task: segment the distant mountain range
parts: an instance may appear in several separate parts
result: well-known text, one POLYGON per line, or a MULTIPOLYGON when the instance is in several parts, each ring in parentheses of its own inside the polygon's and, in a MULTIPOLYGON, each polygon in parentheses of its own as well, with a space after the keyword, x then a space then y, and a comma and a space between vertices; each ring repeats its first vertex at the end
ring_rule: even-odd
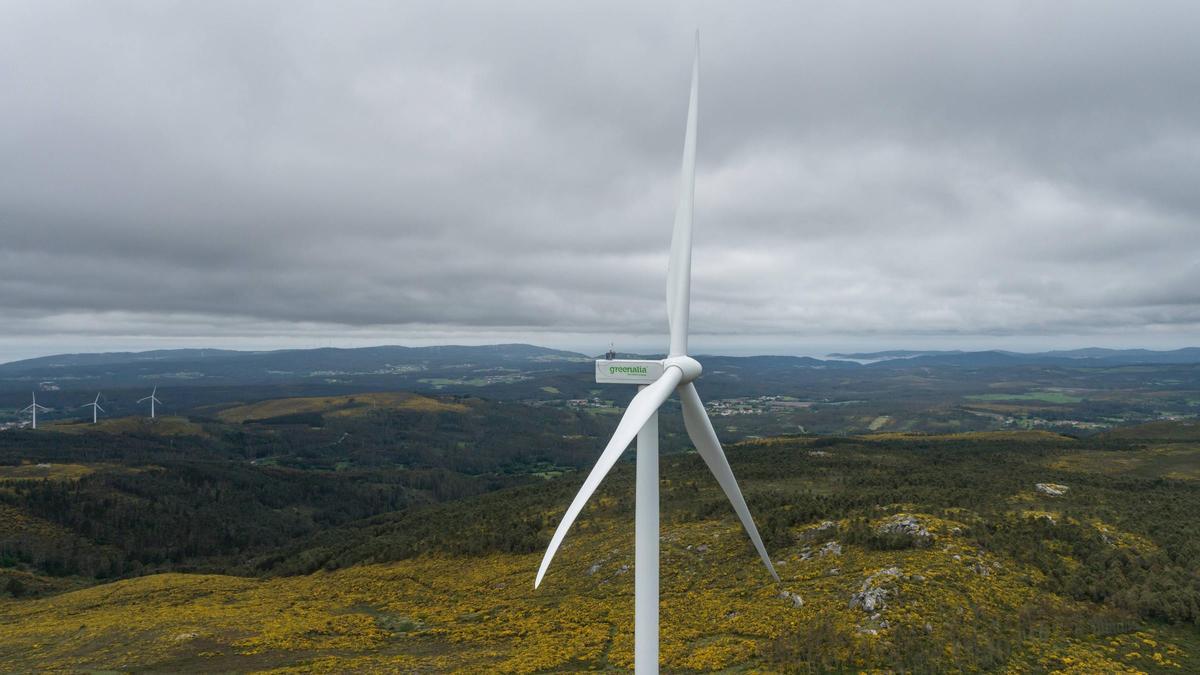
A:
POLYGON ((444 346, 422 347, 386 346, 344 349, 330 348, 282 350, 256 352, 208 349, 189 349, 48 356, 0 364, 0 383, 53 381, 63 386, 72 386, 73 381, 110 385, 127 385, 151 381, 181 384, 269 384, 314 379, 332 381, 351 376, 360 381, 404 375, 408 378, 443 378, 470 373, 497 373, 557 369, 568 363, 581 369, 590 359, 581 354, 521 344, 482 346, 444 346))
POLYGON ((325 369, 378 369, 394 362, 407 363, 417 362, 445 364, 471 362, 498 362, 565 359, 587 359, 581 354, 522 344, 502 344, 483 346, 442 346, 420 347, 386 346, 340 349, 336 348, 296 349, 264 351, 243 351, 212 349, 186 349, 53 355, 0 364, 0 376, 17 373, 44 372, 65 369, 116 366, 134 366, 156 371, 168 365, 174 368, 182 364, 193 364, 207 368, 219 368, 227 364, 235 364, 240 367, 282 368, 296 370, 308 368, 325 369))
POLYGON ((968 352, 959 350, 933 351, 897 350, 870 352, 829 354, 830 358, 866 362, 874 366, 903 367, 939 365, 972 367, 1005 366, 1025 364, 1038 365, 1078 365, 1089 366, 1155 364, 1185 364, 1200 363, 1200 348, 1190 347, 1167 351, 1157 351, 1142 349, 1121 349, 1089 348, 1028 353, 994 350, 968 352))
MULTIPOLYGON (((47 388, 139 387, 147 384, 236 386, 311 383, 336 386, 448 388, 512 383, 557 376, 582 377, 589 373, 594 356, 524 344, 419 347, 387 346, 344 349, 331 348, 254 351, 195 349, 56 355, 0 364, 0 389, 11 391, 28 390, 31 384, 47 388)), ((787 378, 789 373, 837 372, 931 368, 975 369, 1028 366, 1078 368, 1126 366, 1140 364, 1200 364, 1200 347, 1165 351, 1088 349, 1031 353, 1000 351, 930 351, 896 350, 863 353, 831 354, 827 359, 787 356, 701 356, 706 373, 736 380, 767 376, 787 378)))

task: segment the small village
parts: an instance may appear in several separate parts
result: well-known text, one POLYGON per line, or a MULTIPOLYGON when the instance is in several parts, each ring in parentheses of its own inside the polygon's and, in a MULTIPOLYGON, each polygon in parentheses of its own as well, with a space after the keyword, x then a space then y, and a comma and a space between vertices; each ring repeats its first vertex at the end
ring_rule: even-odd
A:
POLYGON ((792 410, 809 408, 817 402, 810 401, 802 401, 786 396, 760 396, 756 397, 743 397, 724 399, 719 399, 708 402, 705 407, 711 415, 726 416, 746 414, 764 414, 792 410))

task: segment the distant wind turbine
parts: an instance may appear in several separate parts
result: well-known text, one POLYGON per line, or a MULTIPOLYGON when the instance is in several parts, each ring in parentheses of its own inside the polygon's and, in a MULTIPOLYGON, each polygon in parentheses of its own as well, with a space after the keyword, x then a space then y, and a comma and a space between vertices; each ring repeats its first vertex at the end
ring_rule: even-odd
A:
POLYGON ((764 546, 707 413, 693 383, 702 372, 701 364, 687 354, 697 121, 699 65, 698 33, 683 154, 681 192, 675 216, 667 276, 667 309, 670 334, 669 356, 662 361, 605 359, 596 361, 596 382, 640 384, 638 391, 621 419, 614 434, 557 527, 536 576, 534 587, 538 587, 565 535, 597 487, 635 438, 637 443, 635 526, 635 672, 656 673, 658 669, 659 553, 659 483, 658 410, 674 390, 679 393, 685 426, 691 441, 728 498, 769 573, 778 582, 778 576, 764 546))
POLYGON ((150 418, 155 419, 155 402, 161 404, 162 402, 156 398, 156 393, 157 387, 155 386, 152 391, 152 394, 137 401, 139 403, 146 401, 150 401, 150 418))
POLYGON ((97 415, 98 412, 106 412, 98 403, 101 394, 97 393, 95 400, 92 402, 79 407, 81 408, 92 407, 93 411, 93 419, 92 423, 96 424, 98 420, 97 415))
POLYGON ((37 429, 37 414, 39 410, 48 412, 49 408, 39 405, 36 400, 36 392, 32 392, 32 402, 30 406, 28 406, 20 411, 21 413, 30 412, 32 416, 32 422, 31 429, 37 429))

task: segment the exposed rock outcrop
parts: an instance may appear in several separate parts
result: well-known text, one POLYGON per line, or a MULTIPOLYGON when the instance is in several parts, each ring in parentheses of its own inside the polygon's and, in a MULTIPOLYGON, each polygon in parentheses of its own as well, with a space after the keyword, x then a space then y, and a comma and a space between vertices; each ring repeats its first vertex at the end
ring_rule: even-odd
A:
POLYGON ((877 528, 876 532, 880 534, 903 535, 908 535, 918 539, 930 540, 932 536, 926 528, 916 517, 905 514, 897 514, 889 519, 877 528))
POLYGON ((825 556, 829 555, 838 556, 842 554, 842 545, 836 541, 829 541, 818 552, 818 556, 825 556))
POLYGON ((1063 496, 1069 489, 1069 487, 1064 485, 1051 483, 1035 483, 1035 489, 1040 493, 1048 496, 1057 497, 1063 496))
POLYGON ((863 583, 860 591, 850 595, 849 608, 858 608, 869 614, 874 614, 886 608, 886 601, 894 592, 894 584, 901 574, 900 568, 893 566, 879 571, 866 578, 863 583))

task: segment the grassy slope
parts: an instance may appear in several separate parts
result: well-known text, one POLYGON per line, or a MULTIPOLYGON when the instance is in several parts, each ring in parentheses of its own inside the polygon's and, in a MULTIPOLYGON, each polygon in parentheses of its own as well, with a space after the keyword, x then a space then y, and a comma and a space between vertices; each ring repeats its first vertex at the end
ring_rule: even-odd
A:
POLYGON ((25 463, 17 465, 0 466, 0 484, 6 481, 29 480, 69 481, 76 480, 95 471, 94 467, 76 463, 25 463))
POLYGON ((465 412, 469 409, 465 405, 445 402, 419 395, 399 392, 383 392, 379 393, 364 393, 342 396, 273 399, 230 408, 219 412, 218 417, 224 421, 238 423, 248 420, 269 418, 302 413, 321 413, 339 415, 364 414, 375 407, 419 411, 465 412))
POLYGON ((141 434, 163 436, 204 436, 204 430, 200 425, 192 422, 185 417, 177 416, 161 416, 154 419, 139 416, 134 417, 100 418, 96 424, 91 424, 89 420, 67 420, 44 423, 42 428, 59 432, 80 434, 98 432, 114 434, 141 434))
MULTIPOLYGON (((530 587, 539 554, 469 558, 435 557, 264 581, 224 576, 167 574, 123 581, 37 600, 0 602, 0 670, 19 671, 52 668, 85 669, 227 670, 282 668, 346 670, 491 670, 511 672, 585 668, 629 668, 632 643, 632 542, 629 530, 610 523, 574 538, 539 591, 530 587)), ((1037 671, 1059 668, 1081 672, 1196 668, 1198 661, 1176 633, 1162 628, 1074 638, 1067 627, 1050 625, 1024 636, 1005 629, 1008 619, 1033 604, 1042 603, 1064 616, 1087 622, 1090 610, 1079 603, 1039 596, 1021 565, 980 554, 950 532, 958 523, 917 514, 941 536, 936 547, 882 553, 844 545, 842 554, 802 559, 800 546, 779 553, 782 585, 771 583, 731 523, 717 521, 666 528, 663 547, 662 659, 668 669, 702 671, 756 664, 769 670, 782 669, 795 652, 817 651, 832 665, 851 665, 863 657, 888 653, 894 634, 920 634, 929 657, 967 663, 982 640, 1001 641, 1013 669, 1037 671), (846 602, 870 574, 894 566, 900 569, 889 606, 874 618, 846 602), (796 592, 805 602, 800 608, 779 591, 796 592)))
POLYGON ((1192 443, 1167 443, 1154 445, 1140 452, 1116 451, 1089 451, 1066 455, 1050 465, 1055 468, 1073 471, 1093 472, 1114 475, 1130 475, 1147 478, 1160 476, 1180 480, 1200 480, 1200 445, 1192 443))

